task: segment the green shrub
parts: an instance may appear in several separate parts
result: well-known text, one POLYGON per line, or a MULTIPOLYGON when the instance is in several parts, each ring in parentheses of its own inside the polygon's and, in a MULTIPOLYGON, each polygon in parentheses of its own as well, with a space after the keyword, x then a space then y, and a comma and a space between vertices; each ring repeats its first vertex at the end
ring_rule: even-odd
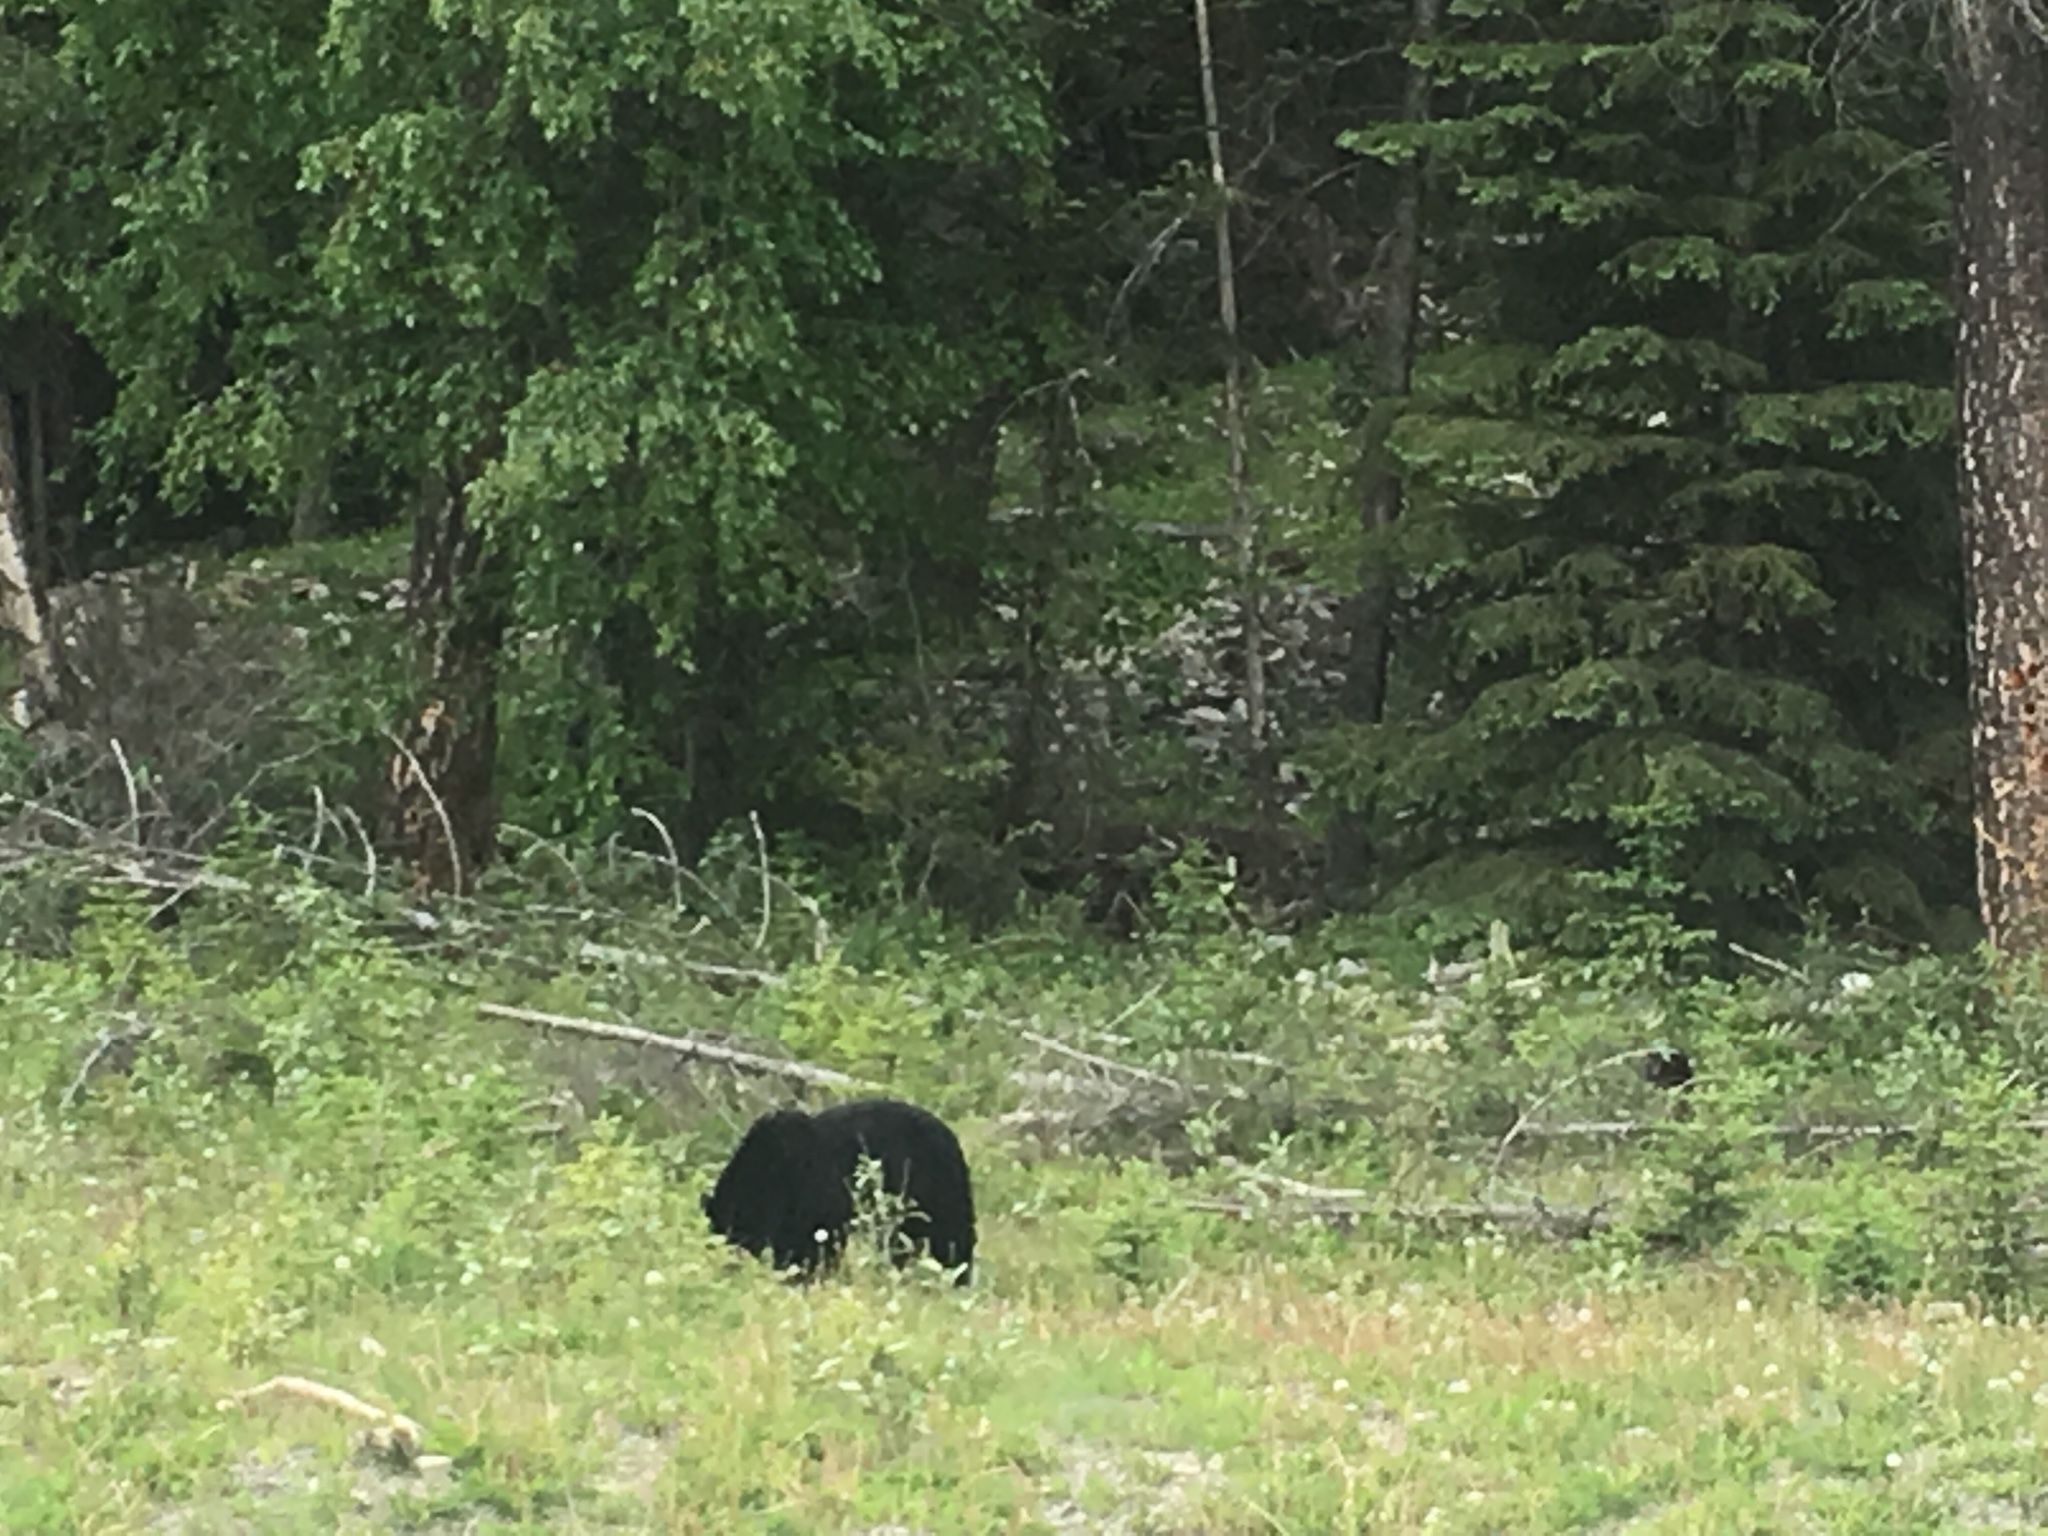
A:
POLYGON ((1760 1175, 1778 1152, 1761 1105, 1772 1096, 1770 1082, 1757 1073, 1737 1072, 1698 1077, 1686 1091, 1681 1111, 1659 1125, 1645 1148, 1647 1163, 1630 1221, 1650 1248, 1692 1254, 1711 1252, 1736 1234, 1758 1198, 1760 1175))
POLYGON ((2040 1134, 2027 1123, 2039 1116, 2039 1091, 2007 1070, 1995 1051, 1973 1065, 1953 1089, 1949 1109, 1923 1140, 1923 1155, 1937 1164, 1925 1198, 1928 1287, 1941 1295, 1972 1298, 1994 1313, 2026 1310, 2042 1279, 2040 1261, 2032 1255, 2030 1211, 2042 1185, 2044 1157, 2040 1134))

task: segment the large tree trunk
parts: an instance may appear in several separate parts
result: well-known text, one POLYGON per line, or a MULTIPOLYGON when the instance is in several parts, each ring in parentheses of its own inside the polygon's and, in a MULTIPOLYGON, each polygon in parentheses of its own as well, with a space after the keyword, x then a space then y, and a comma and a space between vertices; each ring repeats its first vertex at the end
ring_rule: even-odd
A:
POLYGON ((487 539, 468 519, 465 490, 446 474, 429 475, 415 518, 408 615, 417 650, 423 704, 399 731, 391 769, 395 826, 403 853, 415 872, 415 889, 462 894, 470 892, 495 853, 497 717, 497 659, 507 632, 505 604, 487 539))
MULTIPOLYGON (((1418 347, 1426 167, 1419 153, 1402 165, 1392 222, 1374 265, 1375 290, 1368 308, 1367 369, 1371 392, 1362 459, 1359 516, 1361 531, 1369 542, 1398 519, 1403 505, 1403 482, 1385 444, 1392 425, 1407 404, 1418 347)), ((1361 565, 1357 587, 1339 614, 1347 644, 1347 661, 1338 703, 1346 721, 1376 724, 1384 717, 1394 603, 1394 583, 1384 554, 1370 549, 1361 565)), ((1332 882, 1340 887, 1362 885, 1372 860, 1363 831, 1351 816, 1337 819, 1329 848, 1332 882)), ((1405 81, 1403 121, 1420 124, 1430 117, 1432 80, 1425 66, 1410 63, 1405 81)), ((1412 0, 1410 41, 1427 42, 1437 35, 1443 0, 1412 0)))
POLYGON ((2009 953, 2041 947, 2048 932, 2048 630, 2048 45, 2029 30, 2015 0, 1952 0, 1949 81, 1958 238, 1960 508, 1970 610, 1970 656, 1980 905, 1991 941, 2009 953))

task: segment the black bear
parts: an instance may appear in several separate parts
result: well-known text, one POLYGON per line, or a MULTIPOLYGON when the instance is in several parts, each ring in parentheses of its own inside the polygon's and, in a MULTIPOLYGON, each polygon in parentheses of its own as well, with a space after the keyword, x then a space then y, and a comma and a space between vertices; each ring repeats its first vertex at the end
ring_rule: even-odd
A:
POLYGON ((1673 1090, 1685 1087, 1693 1080, 1694 1070, 1689 1057, 1681 1050, 1671 1047, 1654 1047, 1642 1058, 1641 1071, 1644 1081, 1656 1087, 1673 1090))
POLYGON ((702 1206, 714 1232, 754 1255, 771 1250, 776 1267, 814 1275, 839 1257, 854 1215, 852 1182, 862 1155, 879 1163, 883 1190, 910 1204, 892 1244, 899 1266, 922 1248, 966 1284, 976 1238, 969 1170, 955 1134, 941 1119, 916 1105, 889 1099, 866 1099, 833 1106, 814 1115, 788 1108, 761 1115, 747 1130, 702 1206))

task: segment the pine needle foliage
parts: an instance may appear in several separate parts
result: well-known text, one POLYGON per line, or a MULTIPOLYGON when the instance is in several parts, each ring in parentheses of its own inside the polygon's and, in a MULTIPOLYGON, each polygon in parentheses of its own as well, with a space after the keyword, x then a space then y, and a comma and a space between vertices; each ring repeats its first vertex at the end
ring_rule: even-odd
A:
POLYGON ((1435 188, 1432 340, 1389 446, 1406 476, 1408 512, 1376 545, 1402 582, 1396 689, 1385 722, 1332 733, 1322 772, 1376 833, 1383 905, 1474 927, 1498 916, 1572 942, 1612 938, 1615 922, 1648 909, 1734 933, 1832 917, 1924 937, 1942 904, 1967 900, 1965 746, 1960 708, 1960 601, 1951 493, 1945 202, 1933 81, 1869 52, 1849 66, 1823 58, 1827 5, 1485 0, 1455 8, 1455 33, 1412 52, 1438 79, 1436 121, 1359 130, 1347 143, 1382 160, 1427 153, 1435 188))

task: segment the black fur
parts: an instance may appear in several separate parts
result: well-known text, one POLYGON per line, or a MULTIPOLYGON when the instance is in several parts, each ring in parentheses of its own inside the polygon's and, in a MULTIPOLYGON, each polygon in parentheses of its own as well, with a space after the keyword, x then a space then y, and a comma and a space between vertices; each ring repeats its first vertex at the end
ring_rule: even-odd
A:
POLYGON ((832 1265, 842 1251, 854 1213, 851 1183, 863 1154, 880 1163, 884 1191, 901 1196, 914 1208, 903 1218, 894 1247, 899 1265, 923 1249, 966 1283, 975 1245, 975 1224, 969 1170, 955 1134, 940 1119, 918 1106, 890 1099, 867 1099, 834 1106, 814 1115, 788 1108, 763 1115, 749 1127, 702 1205, 713 1231, 751 1254, 772 1253, 776 1267, 813 1275, 832 1265))
POLYGON ((1641 1070, 1644 1080, 1654 1086, 1666 1089, 1677 1089, 1685 1087, 1694 1079, 1694 1068, 1686 1053, 1675 1048, 1659 1047, 1651 1050, 1642 1059, 1641 1070))

